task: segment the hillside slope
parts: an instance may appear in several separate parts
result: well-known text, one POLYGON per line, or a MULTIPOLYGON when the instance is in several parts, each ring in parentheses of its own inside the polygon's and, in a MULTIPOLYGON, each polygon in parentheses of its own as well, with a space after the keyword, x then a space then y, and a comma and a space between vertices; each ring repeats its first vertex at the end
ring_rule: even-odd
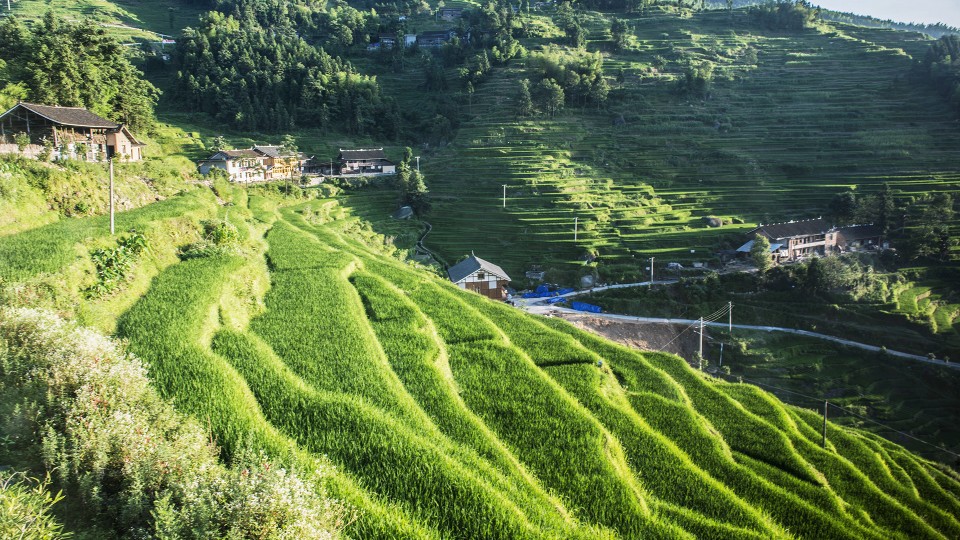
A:
MULTIPOLYGON (((501 263, 508 272, 520 273, 533 264, 555 267, 581 259, 585 252, 597 251, 604 259, 598 270, 612 279, 627 271, 638 272, 636 260, 654 255, 660 260, 706 260, 718 249, 738 247, 751 224, 822 216, 834 194, 853 189, 860 195, 877 192, 886 182, 899 199, 960 190, 957 153, 960 131, 947 103, 927 84, 912 75, 913 61, 922 59, 931 41, 918 34, 829 23, 801 32, 771 31, 752 21, 745 12, 714 11, 678 14, 653 10, 646 15, 624 15, 632 28, 629 47, 615 52, 608 29, 614 14, 587 12, 581 15, 590 37, 583 52, 560 46, 561 53, 573 57, 600 50, 611 96, 602 107, 570 104, 555 116, 518 117, 516 103, 520 79, 538 80, 529 57, 495 68, 488 80, 477 86, 464 113, 466 120, 447 145, 424 152, 422 164, 434 201, 430 245, 452 261, 471 250, 501 263), (679 91, 687 65, 712 65, 712 75, 704 96, 679 91), (729 225, 721 229, 709 229, 701 218, 718 215, 729 225), (573 217, 580 218, 575 242, 573 217), (506 209, 501 198, 506 184, 506 209)), ((424 95, 418 67, 400 73, 376 72, 386 92, 415 101, 424 95)), ((560 41, 547 13, 528 16, 537 24, 554 30, 554 37, 531 37, 522 41, 533 53, 560 41)), ((453 93, 466 102, 467 95, 458 87, 453 93)))
POLYGON ((829 425, 824 449, 817 414, 785 405, 754 387, 720 382, 700 375, 675 356, 637 353, 595 338, 556 320, 534 318, 467 293, 376 253, 343 232, 354 226, 333 201, 313 201, 278 210, 265 198, 236 199, 227 216, 262 253, 258 256, 215 255, 184 260, 161 271, 145 294, 119 321, 119 331, 134 352, 149 362, 160 392, 210 427, 228 453, 251 441, 294 460, 290 451, 327 455, 339 468, 331 489, 362 511, 349 533, 358 537, 666 537, 950 538, 960 534, 960 482, 954 474, 870 434, 829 425))
MULTIPOLYGON (((818 414, 787 405, 752 386, 720 382, 693 370, 675 356, 627 350, 553 319, 537 318, 484 299, 380 253, 385 249, 357 240, 358 222, 333 200, 311 200, 278 207, 274 198, 218 187, 219 202, 200 189, 120 215, 121 224, 139 223, 158 252, 111 297, 84 300, 79 313, 106 329, 115 326, 133 353, 149 363, 151 376, 160 393, 211 431, 228 458, 253 444, 282 461, 304 467, 325 455, 337 467, 327 478, 327 491, 359 510, 347 533, 360 538, 583 538, 690 537, 737 538, 952 538, 960 534, 960 478, 952 471, 865 432, 828 424, 824 443, 818 414), (187 249, 179 260, 169 251, 196 238, 189 223, 214 217, 233 224, 238 245, 231 249, 187 249)), ((2 238, 0 247, 18 258, 4 258, 0 273, 22 304, 64 270, 82 275, 85 246, 108 243, 102 217, 71 219, 2 238), (42 240, 44 249, 17 249, 42 240)), ((83 285, 80 278, 59 284, 64 289, 83 285)))

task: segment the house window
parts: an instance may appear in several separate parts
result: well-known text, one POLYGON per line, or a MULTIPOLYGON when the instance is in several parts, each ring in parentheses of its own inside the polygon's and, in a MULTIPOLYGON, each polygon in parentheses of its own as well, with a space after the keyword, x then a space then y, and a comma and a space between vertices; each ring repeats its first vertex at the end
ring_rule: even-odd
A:
POLYGON ((482 272, 478 272, 476 278, 481 281, 485 280, 485 274, 482 272))

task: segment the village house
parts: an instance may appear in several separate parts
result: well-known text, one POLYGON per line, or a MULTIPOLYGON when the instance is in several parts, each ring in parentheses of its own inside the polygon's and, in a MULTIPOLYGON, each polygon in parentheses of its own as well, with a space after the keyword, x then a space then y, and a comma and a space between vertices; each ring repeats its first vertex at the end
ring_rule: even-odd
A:
POLYGON ((511 280, 507 274, 499 266, 479 258, 472 253, 469 257, 448 269, 448 275, 451 281, 461 288, 473 291, 495 300, 505 300, 507 296, 506 286, 511 280))
POLYGON ((266 180, 266 173, 262 155, 251 149, 241 150, 222 150, 217 152, 209 158, 200 161, 198 167, 200 174, 207 175, 215 168, 225 170, 229 176, 230 181, 241 183, 261 182, 266 180))
POLYGON ((276 146, 255 146, 251 149, 263 156, 263 164, 265 168, 266 181, 274 180, 294 178, 301 176, 303 174, 305 166, 309 158, 302 153, 290 154, 283 154, 280 147, 276 146))
POLYGON ((205 175, 215 168, 221 169, 227 172, 232 182, 243 183, 261 182, 299 177, 303 172, 307 157, 301 153, 297 154, 284 155, 277 146, 254 146, 250 149, 234 150, 224 150, 217 152, 210 157, 199 162, 198 167, 200 173, 205 175))
MULTIPOLYGON (((372 51, 380 49, 389 50, 393 49, 397 44, 398 40, 398 36, 394 34, 380 34, 378 37, 378 41, 368 45, 366 49, 372 51)), ((415 34, 404 34, 402 37, 403 48, 408 48, 412 46, 416 43, 417 39, 415 34)))
POLYGON ((441 20, 448 21, 453 21, 462 17, 463 9, 461 8, 449 8, 445 7, 438 10, 438 15, 441 20))
POLYGON ((838 253, 881 247, 882 232, 879 227, 872 225, 856 225, 836 227, 822 218, 762 225, 748 232, 750 240, 737 249, 737 253, 749 253, 754 243, 753 238, 759 234, 769 239, 771 256, 775 263, 793 261, 815 256, 826 256, 838 253))
POLYGON ((375 149, 341 149, 337 158, 340 175, 363 175, 396 174, 396 165, 388 160, 382 148, 375 149))
POLYGON ((143 157, 142 150, 145 145, 137 140, 125 126, 103 118, 81 107, 61 107, 20 102, 0 116, 0 153, 20 153, 28 157, 36 158, 45 152, 45 143, 52 159, 78 159, 90 161, 101 161, 113 158, 129 161, 140 161, 143 157), (25 134, 30 141, 21 152, 16 139, 19 134, 25 134))
POLYGON ((445 30, 441 31, 430 31, 417 35, 417 43, 419 47, 426 48, 438 48, 442 46, 453 38, 455 34, 455 30, 445 30))

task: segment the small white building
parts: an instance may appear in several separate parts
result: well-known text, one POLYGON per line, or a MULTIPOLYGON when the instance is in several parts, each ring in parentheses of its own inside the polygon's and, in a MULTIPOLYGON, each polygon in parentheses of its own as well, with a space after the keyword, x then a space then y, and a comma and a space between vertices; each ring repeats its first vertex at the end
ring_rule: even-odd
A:
POLYGON ((448 269, 449 279, 463 289, 470 290, 492 299, 499 300, 505 300, 507 296, 506 286, 511 280, 503 269, 494 264, 479 258, 472 253, 469 257, 448 269))

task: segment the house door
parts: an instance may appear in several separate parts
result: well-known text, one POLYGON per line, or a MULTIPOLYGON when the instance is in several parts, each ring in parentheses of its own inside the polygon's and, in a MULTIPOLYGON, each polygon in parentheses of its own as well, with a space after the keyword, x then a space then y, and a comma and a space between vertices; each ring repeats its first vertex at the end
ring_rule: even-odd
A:
POLYGON ((106 155, 107 159, 111 159, 114 155, 115 153, 115 146, 113 145, 106 145, 106 155))

